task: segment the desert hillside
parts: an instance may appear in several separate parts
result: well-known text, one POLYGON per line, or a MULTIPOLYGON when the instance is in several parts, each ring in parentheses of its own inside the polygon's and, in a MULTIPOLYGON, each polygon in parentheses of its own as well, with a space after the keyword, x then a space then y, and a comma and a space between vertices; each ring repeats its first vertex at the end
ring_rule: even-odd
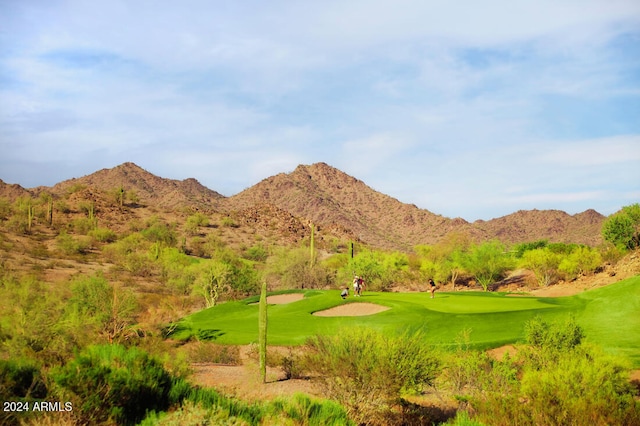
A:
POLYGON ((451 232, 464 232, 479 241, 497 238, 506 243, 512 243, 545 239, 554 242, 579 243, 595 245, 601 242, 600 228, 605 217, 592 209, 575 215, 555 210, 539 210, 521 211, 499 218, 471 223, 459 218, 451 219, 400 201, 374 190, 361 181, 324 163, 298 166, 292 173, 281 173, 268 178, 233 196, 226 197, 202 185, 194 178, 179 181, 156 176, 133 163, 125 163, 110 169, 103 169, 87 176, 66 180, 51 187, 23 188, 19 185, 0 182, 0 196, 13 200, 24 195, 38 196, 44 192, 58 198, 84 187, 76 197, 96 197, 95 190, 107 194, 115 194, 121 189, 131 198, 128 203, 136 205, 138 214, 143 209, 173 211, 195 211, 230 216, 241 223, 265 228, 274 227, 284 234, 289 233, 288 240, 296 241, 308 234, 308 223, 313 223, 321 230, 330 230, 332 234, 361 241, 376 247, 406 250, 417 244, 434 244, 451 232))

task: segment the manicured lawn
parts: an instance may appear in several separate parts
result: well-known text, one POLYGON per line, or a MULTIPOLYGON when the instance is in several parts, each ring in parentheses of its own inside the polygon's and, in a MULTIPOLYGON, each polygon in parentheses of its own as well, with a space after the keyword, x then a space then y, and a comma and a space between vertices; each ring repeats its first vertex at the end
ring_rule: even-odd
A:
MULTIPOLYGON (((475 292, 438 293, 433 300, 428 293, 386 293, 366 292, 362 298, 342 300, 338 291, 303 291, 304 299, 287 304, 268 306, 268 341, 270 345, 300 345, 310 336, 317 334, 335 334, 345 327, 366 326, 390 333, 417 330, 423 331, 429 344, 453 345, 464 331, 469 331, 470 343, 477 348, 490 348, 522 340, 525 322, 537 315, 549 320, 568 318, 570 314, 584 327, 588 341, 596 343, 610 352, 622 354, 632 360, 635 366, 640 366, 640 275, 609 286, 568 297, 546 298, 475 292), (374 315, 355 317, 318 317, 311 313, 347 303, 374 302, 392 308, 374 315)), ((196 313, 183 320, 173 337, 184 338, 195 336, 226 344, 248 344, 257 341, 258 306, 254 304, 259 297, 253 297, 242 301, 229 302, 196 313)))

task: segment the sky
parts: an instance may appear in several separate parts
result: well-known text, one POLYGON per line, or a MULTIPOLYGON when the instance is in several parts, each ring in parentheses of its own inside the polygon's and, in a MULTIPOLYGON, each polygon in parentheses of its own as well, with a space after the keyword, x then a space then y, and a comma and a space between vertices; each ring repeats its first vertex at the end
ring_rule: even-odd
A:
POLYGON ((300 164, 327 163, 360 180, 377 191, 443 216, 485 221, 521 210, 559 209, 574 214, 593 208, 606 216, 640 200, 640 2, 636 0, 392 0, 254 1, 192 0, 172 1, 154 0, 0 0, 0 180, 30 188, 82 176, 131 161, 157 176, 173 179, 193 178, 225 196, 232 196, 274 174, 291 172, 300 164))

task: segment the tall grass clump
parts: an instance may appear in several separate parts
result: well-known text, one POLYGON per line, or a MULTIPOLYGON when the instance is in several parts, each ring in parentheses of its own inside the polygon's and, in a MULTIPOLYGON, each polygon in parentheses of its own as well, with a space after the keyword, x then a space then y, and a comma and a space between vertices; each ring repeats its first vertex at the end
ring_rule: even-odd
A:
POLYGON ((345 330, 334 336, 315 336, 308 341, 309 354, 305 362, 309 370, 321 377, 327 396, 345 407, 350 418, 359 423, 374 424, 388 424, 394 408, 400 402, 402 395, 421 391, 424 386, 432 385, 439 372, 440 363, 439 359, 419 335, 386 335, 371 329, 358 328, 345 330))
POLYGON ((323 425, 346 426, 356 425, 356 423, 350 420, 345 409, 337 403, 329 400, 317 400, 303 394, 296 394, 291 397, 286 399, 278 399, 269 404, 267 411, 266 424, 292 424, 304 426, 323 425))

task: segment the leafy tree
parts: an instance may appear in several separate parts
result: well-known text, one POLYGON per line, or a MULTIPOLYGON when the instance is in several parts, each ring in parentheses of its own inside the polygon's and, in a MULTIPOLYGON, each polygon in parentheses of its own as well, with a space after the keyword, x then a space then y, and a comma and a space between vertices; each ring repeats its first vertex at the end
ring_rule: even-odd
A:
POLYGON ((268 259, 265 274, 269 282, 278 282, 281 287, 288 288, 322 288, 330 282, 329 271, 325 265, 321 263, 316 265, 312 268, 309 267, 309 249, 302 247, 293 249, 283 248, 276 249, 273 256, 268 259))
POLYGON ((220 256, 216 258, 204 260, 188 268, 189 273, 194 272, 194 279, 192 292, 203 297, 207 307, 215 306, 220 298, 224 295, 232 297, 245 296, 257 293, 259 286, 258 275, 251 265, 251 264, 237 257, 228 254, 225 256, 220 256))
POLYGON ((603 224, 602 231, 603 238, 620 248, 631 250, 640 246, 640 204, 636 203, 628 206, 623 207, 620 211, 607 218, 603 224))
POLYGON ((450 281, 455 289, 456 282, 460 275, 465 272, 463 259, 472 244, 468 234, 461 232, 450 232, 443 239, 433 246, 416 246, 415 251, 428 260, 427 264, 422 266, 423 274, 423 278, 433 278, 437 281, 441 282, 450 281), (424 273, 428 274, 425 277, 424 273))
POLYGON ((566 274, 569 279, 573 279, 582 274, 589 274, 594 272, 602 263, 602 257, 598 251, 585 246, 581 246, 576 248, 567 256, 561 261, 558 269, 566 274))
POLYGON ((387 290, 401 272, 408 269, 409 261, 406 254, 394 253, 387 253, 380 251, 364 249, 350 259, 346 266, 339 271, 337 279, 341 282, 347 283, 351 283, 354 274, 363 277, 369 290, 387 290))
POLYGON ((482 286, 485 292, 490 284, 502 278, 505 272, 512 267, 512 262, 510 258, 506 253, 505 246, 497 240, 493 240, 479 245, 475 245, 470 248, 469 252, 465 254, 461 260, 465 270, 474 275, 476 279, 482 286))
POLYGON ((71 350, 69 337, 66 333, 63 318, 64 307, 59 292, 44 286, 42 282, 32 277, 17 278, 10 274, 3 274, 0 278, 0 311, 2 315, 2 321, 0 325, 0 358, 19 359, 23 357, 41 360, 46 364, 56 363, 64 359, 71 350))
POLYGON ((69 318, 74 319, 76 324, 81 322, 83 327, 92 328, 98 334, 102 336, 110 343, 123 341, 135 334, 133 327, 138 311, 138 306, 135 295, 132 291, 110 285, 102 275, 93 275, 95 276, 77 278, 72 285, 72 295, 69 305, 69 318))
POLYGON ((561 261, 560 256, 554 253, 550 250, 546 248, 537 248, 524 251, 521 257, 520 263, 522 267, 531 270, 534 274, 539 285, 542 286, 547 286, 552 283, 553 283, 557 276, 559 266, 561 261))
POLYGON ((530 250, 545 248, 548 244, 548 240, 538 240, 538 241, 516 244, 513 248, 513 252, 515 257, 519 259, 523 257, 524 253, 530 250))

